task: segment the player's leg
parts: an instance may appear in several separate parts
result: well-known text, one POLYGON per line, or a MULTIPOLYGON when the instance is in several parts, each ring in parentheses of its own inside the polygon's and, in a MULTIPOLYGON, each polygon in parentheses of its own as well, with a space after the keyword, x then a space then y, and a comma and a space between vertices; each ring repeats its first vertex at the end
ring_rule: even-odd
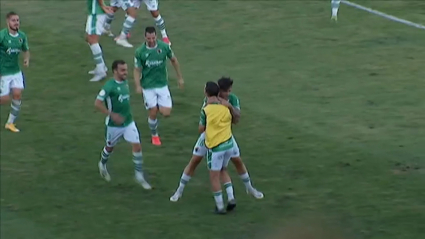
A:
POLYGON ((107 68, 104 61, 102 50, 99 44, 99 37, 103 32, 106 15, 103 14, 99 15, 89 15, 87 19, 86 26, 86 31, 87 35, 86 39, 89 45, 92 52, 94 61, 95 61, 96 67, 94 71, 94 77, 89 81, 99 81, 106 77, 107 68))
POLYGON ((194 147, 193 152, 192 158, 185 168, 180 179, 178 188, 177 189, 174 194, 170 197, 170 201, 175 202, 179 200, 179 199, 182 195, 185 187, 190 180, 191 178, 194 174, 195 170, 199 164, 202 160, 207 151, 207 150, 204 143, 205 137, 205 133, 202 133, 199 137, 194 147))
POLYGON ((142 148, 141 146, 139 133, 136 124, 133 122, 126 127, 125 128, 124 135, 124 139, 132 145, 133 163, 134 161, 135 176, 136 182, 138 182, 143 188, 148 190, 152 188, 150 184, 146 181, 143 172, 143 159, 142 148))
POLYGON ((156 90, 158 97, 158 103, 159 111, 164 117, 168 117, 171 115, 172 105, 172 99, 171 94, 169 90, 168 86, 167 86, 160 88, 156 89, 156 90))
POLYGON ((231 160, 235 167, 239 176, 243 182, 245 186, 247 193, 251 194, 253 196, 258 199, 262 199, 265 195, 252 186, 252 183, 247 169, 240 156, 240 151, 237 143, 234 137, 233 138, 233 147, 231 156, 231 160))
POLYGON ((11 80, 12 78, 8 76, 0 76, 0 103, 1 105, 6 104, 9 102, 10 98, 10 86, 11 80))
POLYGON ((158 98, 156 93, 156 89, 143 89, 143 95, 145 106, 148 111, 148 125, 151 132, 151 138, 152 144, 159 146, 161 143, 158 131, 158 121, 157 117, 158 109, 158 98))
POLYGON ((120 139, 124 134, 124 128, 118 127, 112 127, 106 126, 105 145, 102 150, 101 154, 101 158, 99 162, 98 163, 99 172, 102 178, 109 182, 111 178, 107 169, 107 163, 111 154, 112 154, 113 150, 115 146, 119 141, 120 139))
POLYGON ((221 171, 221 181, 223 184, 226 191, 226 193, 228 197, 228 202, 226 210, 228 211, 232 211, 236 206, 236 201, 234 195, 234 191, 231 179, 229 174, 228 173, 227 168, 232 152, 232 148, 225 153, 225 155, 223 164, 223 168, 221 171))
POLYGON ((216 213, 221 214, 225 214, 226 212, 225 207, 224 209, 224 204, 221 186, 220 179, 224 156, 225 151, 214 151, 210 148, 207 153, 207 164, 209 171, 210 176, 211 188, 213 193, 216 206, 216 213))
POLYGON ((137 14, 137 9, 134 5, 133 1, 128 0, 124 0, 123 3, 123 9, 126 11, 127 15, 125 20, 123 24, 123 27, 120 34, 115 40, 118 45, 129 48, 133 47, 134 46, 130 44, 127 39, 127 36, 132 28, 136 20, 137 14))
POLYGON ((338 11, 339 9, 341 0, 331 0, 332 16, 331 18, 334 20, 337 20, 338 11))
POLYGON ((165 24, 165 22, 161 15, 160 14, 159 9, 159 5, 158 0, 143 0, 147 8, 147 10, 151 12, 151 14, 155 21, 157 27, 160 29, 163 41, 168 44, 171 45, 171 43, 167 35, 165 24))
POLYGON ((111 30, 111 25, 114 19, 115 15, 115 14, 121 6, 120 1, 118 0, 113 0, 109 3, 112 8, 113 13, 109 14, 106 14, 106 17, 104 25, 104 29, 103 34, 105 34, 109 36, 110 37, 114 37, 114 35, 111 30))
POLYGON ((21 106, 22 101, 21 101, 23 89, 24 89, 24 77, 22 72, 9 76, 11 77, 10 86, 12 93, 11 105, 11 109, 5 128, 13 132, 17 132, 21 131, 15 126, 15 121, 17 118, 19 114, 21 106))

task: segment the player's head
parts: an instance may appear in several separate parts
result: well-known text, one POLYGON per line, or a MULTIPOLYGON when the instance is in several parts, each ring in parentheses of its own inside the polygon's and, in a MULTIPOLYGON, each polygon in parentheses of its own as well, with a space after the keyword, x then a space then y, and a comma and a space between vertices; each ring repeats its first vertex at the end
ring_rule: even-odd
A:
POLYGON ((121 81, 122 81, 126 80, 128 72, 127 65, 125 61, 121 60, 115 60, 112 64, 112 68, 114 76, 115 79, 121 81))
POLYGON ((227 97, 230 93, 232 91, 233 81, 230 77, 221 77, 217 82, 220 89, 220 95, 223 97, 227 97))
POLYGON ((220 89, 218 85, 216 85, 218 84, 212 81, 210 81, 206 83, 205 88, 205 95, 208 97, 218 96, 218 95, 220 91, 220 89))
POLYGON ((6 19, 8 27, 10 30, 17 31, 19 30, 20 23, 18 14, 14 12, 10 12, 6 15, 6 19))
POLYGON ((153 47, 156 45, 156 31, 155 27, 151 26, 145 28, 145 36, 146 42, 148 46, 153 47))

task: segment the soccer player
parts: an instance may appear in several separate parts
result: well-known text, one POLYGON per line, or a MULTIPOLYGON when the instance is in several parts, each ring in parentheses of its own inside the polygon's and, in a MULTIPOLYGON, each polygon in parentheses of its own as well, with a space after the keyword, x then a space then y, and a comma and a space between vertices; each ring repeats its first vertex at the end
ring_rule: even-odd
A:
MULTIPOLYGON (((194 147, 193 152, 192 158, 188 164, 185 168, 180 180, 179 185, 177 189, 174 194, 170 197, 170 201, 175 202, 179 200, 183 193, 184 189, 186 185, 190 180, 193 175, 196 168, 199 164, 204 156, 206 155, 207 149, 204 142, 205 140, 205 133, 201 133, 194 147)), ((262 199, 264 197, 263 193, 259 191, 253 187, 247 170, 240 156, 240 152, 237 144, 234 139, 235 150, 231 158, 231 160, 235 167, 246 188, 246 191, 258 199, 262 199)), ((240 115, 240 105, 239 100, 237 96, 231 92, 233 84, 233 80, 227 77, 223 77, 217 81, 220 89, 220 98, 228 101, 233 107, 233 111, 235 115, 233 115, 235 122, 239 121, 240 115)), ((204 102, 202 108, 206 105, 207 99, 204 99, 204 102)))
POLYGON ((94 82, 99 81, 105 78, 107 74, 107 68, 104 61, 102 50, 99 44, 99 36, 103 34, 104 28, 103 26, 105 21, 106 15, 104 15, 112 12, 110 7, 104 4, 103 0, 87 0, 88 11, 88 15, 86 25, 86 39, 91 49, 96 66, 95 70, 89 71, 89 74, 93 74, 94 76, 90 81, 94 82))
POLYGON ((169 58, 177 74, 178 84, 179 88, 183 88, 184 82, 180 69, 179 63, 170 46, 162 41, 156 39, 156 31, 154 27, 147 27, 145 30, 145 36, 146 42, 135 51, 135 58, 134 79, 137 93, 143 94, 144 101, 146 109, 149 111, 148 124, 151 131, 152 144, 159 146, 161 143, 157 128, 158 128, 158 121, 157 117, 158 111, 165 117, 170 116, 172 107, 172 100, 168 85, 168 77, 166 60, 169 58))
POLYGON ((100 174, 106 181, 110 181, 111 179, 106 166, 108 159, 114 148, 114 147, 122 137, 132 145, 132 151, 135 170, 135 179, 143 188, 149 190, 151 187, 144 177, 142 169, 142 165, 143 161, 142 156, 142 150, 138 130, 133 118, 130 106, 130 93, 128 83, 126 79, 128 73, 127 64, 121 60, 117 60, 113 62, 112 67, 114 78, 106 82, 95 100, 95 107, 101 112, 106 115, 106 144, 101 153, 101 159, 98 164, 100 174))
MULTIPOLYGON (((231 104, 224 100, 220 100, 218 97, 220 89, 218 85, 214 82, 207 82, 205 88, 205 94, 207 98, 207 103, 201 112, 201 122, 199 126, 199 132, 205 132, 205 144, 208 149, 207 156, 207 164, 210 174, 210 180, 216 206, 216 213, 221 214, 225 214, 226 210, 224 207, 220 179, 223 178, 223 174, 227 176, 223 182, 226 185, 231 184, 231 181, 226 169, 231 157, 237 149, 235 147, 231 129, 234 112, 231 104)), ((236 206, 233 193, 233 186, 231 189, 231 195, 227 208, 231 210, 236 206)))
POLYGON ((21 106, 21 102, 22 92, 25 86, 24 77, 19 65, 19 56, 20 52, 23 52, 24 58, 24 66, 29 67, 30 55, 28 41, 26 34, 19 29, 20 25, 20 22, 18 14, 14 12, 9 12, 6 17, 7 26, 8 27, 0 31, 0 79, 1 83, 0 92, 0 104, 5 104, 9 102, 10 98, 10 94, 12 91, 11 110, 5 128, 15 133, 20 131, 15 125, 15 121, 19 113, 21 106))
MULTIPOLYGON (((157 27, 160 29, 163 41, 168 44, 171 45, 171 43, 169 39, 166 31, 165 22, 160 14, 159 9, 159 7, 158 0, 135 0, 131 3, 131 6, 133 6, 138 9, 140 7, 141 1, 146 5, 148 11, 150 11, 152 16, 154 19, 157 27)), ((107 30, 106 32, 109 36, 113 36, 113 35, 110 31, 110 25, 112 22, 114 18, 114 14, 108 14, 106 19, 106 23, 105 25, 107 30)), ((110 5, 116 8, 117 9, 123 6, 123 4, 119 2, 121 1, 125 2, 130 0, 113 0, 110 5)), ((127 38, 128 38, 129 34, 126 34, 127 38)), ((125 10, 124 7, 123 10, 125 10)), ((126 21, 127 23, 127 18, 126 21)))
POLYGON ((341 0, 331 0, 331 2, 332 14, 331 19, 337 21, 337 17, 340 4, 341 0))

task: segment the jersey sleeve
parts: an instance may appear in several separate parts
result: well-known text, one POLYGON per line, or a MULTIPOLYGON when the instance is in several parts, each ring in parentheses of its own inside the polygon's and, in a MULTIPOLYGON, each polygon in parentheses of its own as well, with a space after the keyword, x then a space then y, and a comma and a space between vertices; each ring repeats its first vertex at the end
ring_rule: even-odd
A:
POLYGON ((26 35, 24 35, 22 41, 23 39, 22 45, 22 49, 20 50, 24 51, 24 52, 29 50, 29 48, 28 39, 26 35))
POLYGON ((171 48, 172 47, 168 45, 166 46, 167 58, 169 58, 170 59, 174 57, 174 53, 171 48))
POLYGON ((235 108, 239 110, 240 110, 240 102, 238 97, 236 96, 234 96, 230 98, 229 103, 235 108))
POLYGON ((109 84, 105 84, 98 94, 96 98, 98 100, 103 101, 109 96, 110 92, 111 91, 109 86, 107 85, 109 84))
POLYGON ((206 114, 203 108, 201 111, 200 119, 199 124, 199 125, 206 126, 206 114))
POLYGON ((142 60, 140 56, 141 56, 140 51, 141 50, 136 50, 134 58, 134 67, 137 68, 141 68, 142 66, 142 60))

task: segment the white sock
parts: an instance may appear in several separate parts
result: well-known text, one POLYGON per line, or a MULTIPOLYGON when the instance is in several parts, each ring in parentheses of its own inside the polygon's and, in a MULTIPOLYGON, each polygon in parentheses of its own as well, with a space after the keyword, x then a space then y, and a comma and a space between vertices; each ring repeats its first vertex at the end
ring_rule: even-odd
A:
POLYGON ((332 8, 332 14, 333 16, 337 16, 338 12, 338 8, 332 8))
POLYGON ((128 33, 129 33, 136 19, 130 16, 127 16, 124 22, 120 37, 122 38, 126 38, 128 33))
POLYGON ((186 175, 188 174, 183 173, 180 180, 179 186, 177 190, 181 193, 183 192, 184 188, 189 181, 190 181, 191 177, 192 176, 186 175))
POLYGON ((333 16, 337 16, 339 7, 340 5, 341 0, 331 0, 332 14, 333 16))
POLYGON ((214 197, 216 205, 219 211, 220 210, 224 209, 223 197, 222 196, 222 191, 220 190, 221 191, 214 192, 214 197))
POLYGON ((242 180, 246 188, 246 189, 250 190, 253 189, 253 186, 252 186, 250 178, 248 173, 247 173, 240 175, 240 177, 242 180))
POLYGON ((102 50, 99 44, 98 43, 94 43, 96 44, 90 45, 90 48, 92 52, 94 60, 95 61, 97 70, 104 72, 102 71, 104 71, 106 67, 105 64, 103 57, 102 50))
POLYGON ((229 183, 225 183, 224 186, 225 187, 228 198, 228 201, 234 200, 234 193, 233 186, 231 182, 227 182, 229 183))
POLYGON ((14 123, 19 113, 21 106, 21 100, 12 100, 11 103, 11 110, 8 118, 7 123, 12 124, 14 123))
POLYGON ((161 15, 158 15, 158 17, 154 18, 156 25, 160 30, 161 32, 162 37, 164 38, 168 37, 167 36, 165 25, 165 21, 162 19, 161 15))

